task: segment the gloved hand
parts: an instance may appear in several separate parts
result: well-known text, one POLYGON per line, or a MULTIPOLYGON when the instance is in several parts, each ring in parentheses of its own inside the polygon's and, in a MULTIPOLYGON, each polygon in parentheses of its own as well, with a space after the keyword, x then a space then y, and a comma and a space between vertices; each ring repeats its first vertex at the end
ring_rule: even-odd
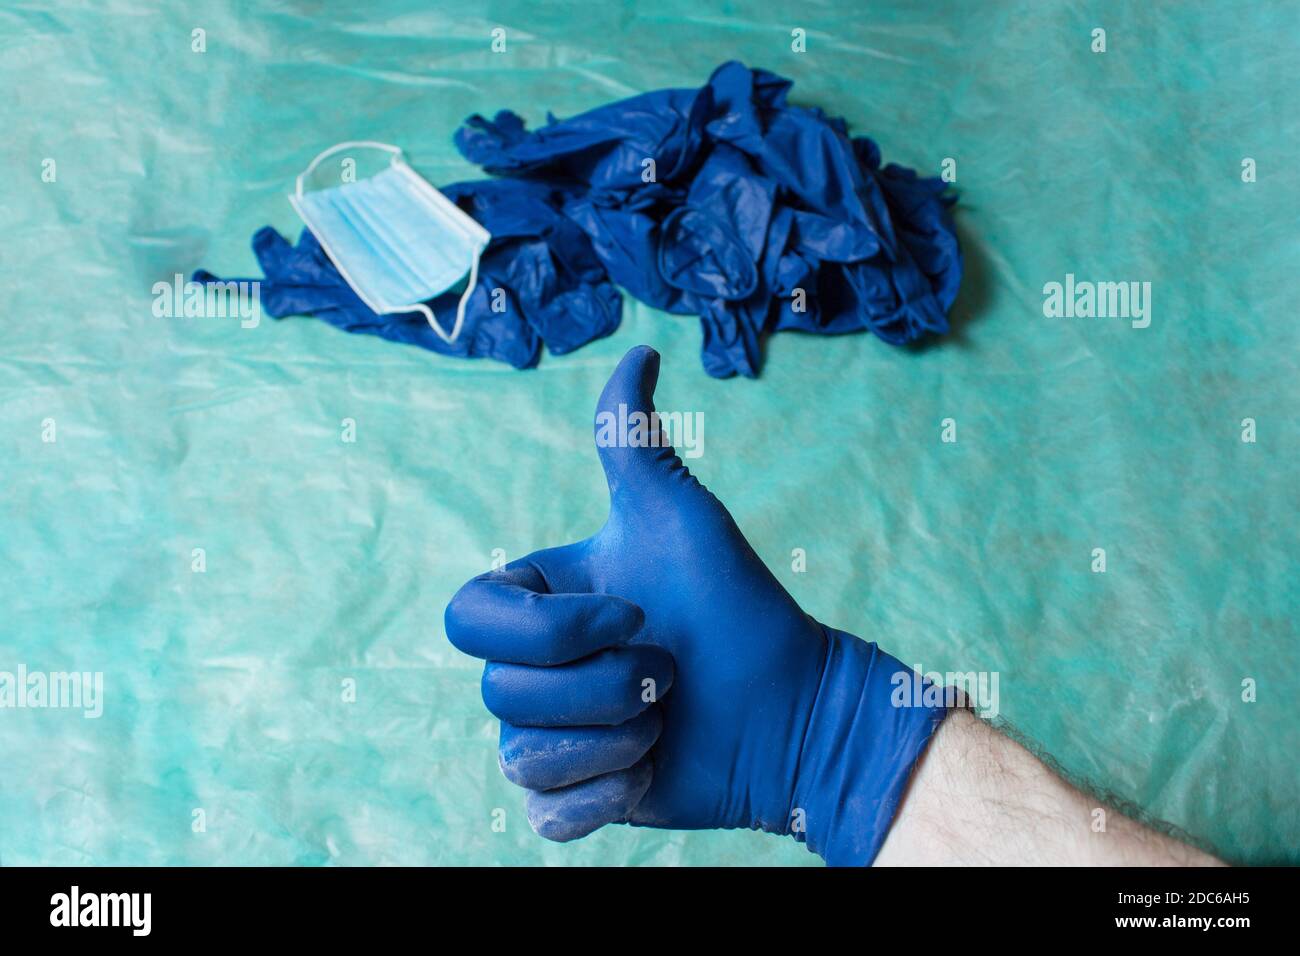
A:
POLYGON ((529 823, 543 837, 566 842, 612 822, 676 829, 745 827, 792 834, 832 864, 869 864, 883 841, 911 770, 945 712, 941 706, 916 706, 912 671, 870 644, 820 624, 799 607, 750 547, 724 506, 683 466, 670 447, 635 442, 636 411, 651 413, 660 356, 644 345, 626 354, 599 398, 597 448, 611 492, 610 518, 597 534, 576 544, 537 552, 464 585, 445 611, 447 636, 461 651, 487 660, 481 687, 487 708, 501 720, 500 761, 507 778, 526 788, 529 823), (602 441, 601 411, 635 426, 618 442, 602 441))

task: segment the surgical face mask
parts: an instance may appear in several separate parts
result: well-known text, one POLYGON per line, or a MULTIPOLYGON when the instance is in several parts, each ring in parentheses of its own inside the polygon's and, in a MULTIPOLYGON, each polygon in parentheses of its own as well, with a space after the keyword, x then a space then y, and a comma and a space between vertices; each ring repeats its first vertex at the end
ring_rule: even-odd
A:
POLYGON ((480 256, 492 237, 487 231, 414 171, 404 160, 399 147, 368 141, 351 141, 338 144, 319 154, 297 179, 295 194, 288 198, 359 298, 376 313, 422 311, 434 331, 450 345, 460 334, 467 302, 476 284, 480 256), (326 158, 348 148, 374 148, 392 153, 391 165, 377 175, 356 182, 304 193, 303 181, 326 158), (448 335, 424 302, 452 288, 468 274, 468 284, 459 302, 453 330, 448 335))

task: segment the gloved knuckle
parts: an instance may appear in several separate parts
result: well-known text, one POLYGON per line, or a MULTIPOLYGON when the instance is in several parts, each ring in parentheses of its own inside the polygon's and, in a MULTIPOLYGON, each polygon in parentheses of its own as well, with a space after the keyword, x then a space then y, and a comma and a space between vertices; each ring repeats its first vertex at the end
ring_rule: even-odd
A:
POLYGON ((498 762, 503 774, 509 782, 526 789, 538 789, 534 761, 516 751, 512 751, 504 746, 498 752, 498 762))
POLYGON ((526 811, 530 826, 538 835, 553 842, 564 843, 585 836, 600 826, 599 822, 590 819, 584 814, 576 816, 563 812, 563 803, 560 798, 540 794, 534 791, 529 793, 526 803, 526 811))
POLYGON ((463 616, 465 600, 464 595, 466 587, 462 587, 453 597, 446 608, 444 615, 444 629, 448 639, 458 650, 468 654, 464 643, 467 633, 463 623, 463 616))

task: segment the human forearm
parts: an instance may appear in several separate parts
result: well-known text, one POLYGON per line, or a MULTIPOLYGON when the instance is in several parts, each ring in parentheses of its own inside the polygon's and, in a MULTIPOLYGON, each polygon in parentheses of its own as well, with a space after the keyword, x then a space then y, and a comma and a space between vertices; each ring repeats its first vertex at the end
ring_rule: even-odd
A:
POLYGON ((913 775, 890 832, 876 859, 876 865, 1222 865, 1222 861, 1112 811, 1059 777, 1021 745, 999 733, 965 709, 956 709, 944 720, 913 775), (1095 830, 1096 810, 1104 811, 1105 830, 1095 830))

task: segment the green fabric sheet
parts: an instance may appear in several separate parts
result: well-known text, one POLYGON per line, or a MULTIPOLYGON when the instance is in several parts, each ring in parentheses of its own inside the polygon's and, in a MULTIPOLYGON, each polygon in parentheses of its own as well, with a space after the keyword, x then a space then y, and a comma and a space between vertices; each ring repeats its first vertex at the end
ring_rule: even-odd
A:
POLYGON ((745 832, 661 832, 614 826, 564 847, 536 838, 496 760, 496 725, 479 700, 480 665, 448 646, 441 613, 456 587, 494 562, 589 535, 603 522, 608 500, 589 431, 596 394, 624 350, 644 341, 664 353, 660 404, 705 413, 705 454, 690 466, 728 506, 757 550, 807 611, 930 671, 997 671, 1002 721, 1072 777, 1236 862, 1300 862, 1298 345, 1297 164, 1300 13, 1295 4, 969 2, 540 4, 533 2, 212 3, 109 2, 0 7, 0 224, 0 478, 0 670, 103 672, 103 716, 35 707, 0 709, 0 862, 7 864, 818 864, 793 840, 745 832), (155 317, 151 286, 202 265, 222 275, 258 275, 247 240, 267 222, 294 237, 300 226, 286 198, 295 176, 321 148, 349 138, 396 141, 435 185, 482 175, 458 156, 451 135, 466 115, 511 107, 535 124, 646 90, 702 84, 717 63, 734 58, 793 78, 796 103, 820 106, 878 140, 886 158, 936 174, 953 158, 967 273, 950 337, 910 351, 863 336, 771 338, 761 379, 713 381, 700 368, 698 320, 658 313, 627 299, 617 334, 531 371, 445 358, 296 318, 244 328, 235 319, 155 317), (1044 316, 1044 284, 1077 280, 1151 282, 1151 322, 1044 316))

